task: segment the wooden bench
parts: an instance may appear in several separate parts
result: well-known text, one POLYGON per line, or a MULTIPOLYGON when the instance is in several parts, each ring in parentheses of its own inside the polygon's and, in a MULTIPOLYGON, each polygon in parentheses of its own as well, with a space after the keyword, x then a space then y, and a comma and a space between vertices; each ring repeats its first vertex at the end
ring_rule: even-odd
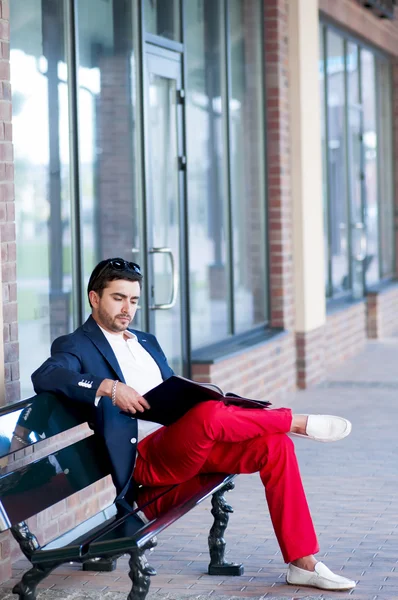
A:
POLYGON ((70 430, 87 421, 77 403, 62 400, 51 394, 41 394, 0 410, 0 531, 10 530, 32 567, 12 589, 23 600, 36 599, 36 586, 53 570, 64 563, 75 562, 82 563, 85 570, 110 570, 115 567, 116 558, 128 553, 132 588, 127 600, 140 600, 146 597, 150 584, 150 577, 156 573, 146 560, 145 551, 156 546, 156 535, 211 495, 214 521, 208 539, 210 554, 209 575, 242 575, 243 565, 224 562, 225 542, 223 537, 232 508, 225 501, 224 492, 233 488, 234 475, 220 474, 198 476, 183 484, 161 488, 145 488, 132 484, 124 499, 113 503, 93 516, 79 523, 72 529, 42 546, 35 534, 31 532, 25 520, 109 475, 110 466, 102 438, 94 433, 81 439, 82 433, 70 430), (66 435, 54 439, 59 434, 69 431, 66 435), (59 440, 66 445, 59 450, 59 440), (23 452, 14 453, 24 448, 23 452))

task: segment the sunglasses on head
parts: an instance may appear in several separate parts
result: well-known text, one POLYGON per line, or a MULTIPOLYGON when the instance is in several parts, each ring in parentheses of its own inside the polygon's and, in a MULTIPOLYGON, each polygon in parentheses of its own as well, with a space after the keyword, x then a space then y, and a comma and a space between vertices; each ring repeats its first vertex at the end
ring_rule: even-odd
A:
POLYGON ((96 277, 97 280, 103 272, 109 267, 117 271, 130 271, 142 276, 141 268, 138 264, 133 262, 129 262, 123 259, 117 258, 115 259, 109 259, 99 272, 96 277))

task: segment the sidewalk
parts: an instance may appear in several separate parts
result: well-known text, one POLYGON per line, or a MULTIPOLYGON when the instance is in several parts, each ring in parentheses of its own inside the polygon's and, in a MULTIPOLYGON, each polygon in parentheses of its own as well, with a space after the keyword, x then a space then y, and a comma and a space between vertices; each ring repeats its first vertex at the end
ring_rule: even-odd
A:
MULTIPOLYGON (((398 600, 398 337, 379 342, 369 342, 364 352, 331 373, 325 383, 306 391, 289 395, 281 404, 293 407, 296 413, 322 412, 347 416, 353 423, 353 433, 344 441, 334 444, 320 444, 295 437, 298 457, 321 548, 318 557, 332 569, 358 581, 358 587, 350 593, 323 593, 310 588, 297 589, 284 583, 286 569, 275 541, 258 475, 239 476, 236 481, 236 489, 228 494, 228 501, 236 508, 226 532, 228 559, 245 565, 245 575, 236 578, 210 577, 206 574, 208 561, 207 536, 212 519, 207 501, 160 535, 157 547, 148 558, 159 574, 152 578, 150 597, 154 600, 190 598, 219 598, 310 599, 349 598, 365 600, 398 600)), ((63 566, 50 575, 41 586, 39 599, 94 599, 125 600, 130 589, 127 559, 119 559, 117 570, 108 574, 82 572, 78 565, 63 566)), ((23 559, 14 565, 14 579, 1 584, 0 599, 17 598, 9 590, 29 564, 23 559)))

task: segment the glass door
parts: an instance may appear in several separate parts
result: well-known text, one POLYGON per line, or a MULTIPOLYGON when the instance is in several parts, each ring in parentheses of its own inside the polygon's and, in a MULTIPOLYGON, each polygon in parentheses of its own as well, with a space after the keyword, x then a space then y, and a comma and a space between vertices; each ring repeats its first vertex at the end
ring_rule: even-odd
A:
POLYGON ((186 304, 182 296, 183 289, 181 274, 184 268, 185 252, 183 221, 183 200, 185 161, 183 153, 183 99, 180 54, 150 45, 146 45, 146 121, 145 125, 146 155, 146 215, 147 221, 149 296, 149 329, 158 339, 173 369, 180 374, 187 374, 185 316, 186 304))

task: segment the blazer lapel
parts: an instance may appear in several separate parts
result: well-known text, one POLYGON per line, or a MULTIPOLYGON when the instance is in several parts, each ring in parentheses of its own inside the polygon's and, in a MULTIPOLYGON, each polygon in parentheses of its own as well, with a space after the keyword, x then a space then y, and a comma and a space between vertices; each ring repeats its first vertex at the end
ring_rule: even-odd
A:
POLYGON ((89 337, 98 350, 105 358, 121 382, 126 383, 122 373, 114 353, 110 345, 97 324, 91 315, 83 326, 84 333, 89 337))

